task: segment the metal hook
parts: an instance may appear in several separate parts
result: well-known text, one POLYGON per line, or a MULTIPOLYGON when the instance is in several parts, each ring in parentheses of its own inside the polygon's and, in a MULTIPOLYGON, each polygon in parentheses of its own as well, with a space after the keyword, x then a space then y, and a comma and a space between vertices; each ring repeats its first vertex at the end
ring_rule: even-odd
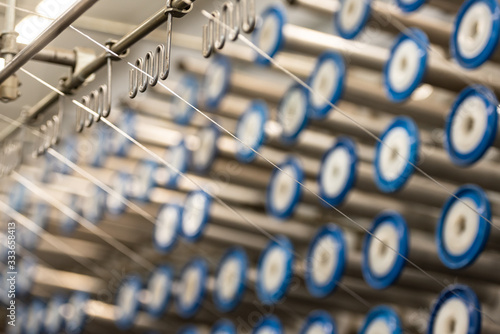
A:
POLYGON ((202 44, 202 53, 203 57, 207 58, 210 57, 213 52, 214 44, 214 21, 213 17, 210 17, 208 24, 203 25, 202 44))
POLYGON ((223 12, 222 16, 218 11, 213 11, 211 15, 214 17, 215 21, 215 32, 214 45, 216 49, 222 49, 225 43, 226 33, 227 27, 226 29, 225 20, 227 16, 227 11, 223 11, 223 12), (224 20, 224 22, 221 21, 224 20))

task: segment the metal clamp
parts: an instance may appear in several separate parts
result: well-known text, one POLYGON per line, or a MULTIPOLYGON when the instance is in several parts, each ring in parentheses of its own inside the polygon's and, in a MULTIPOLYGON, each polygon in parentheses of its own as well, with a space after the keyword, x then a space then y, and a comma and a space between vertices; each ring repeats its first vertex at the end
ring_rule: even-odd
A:
POLYGON ((246 33, 251 33, 255 28, 256 23, 255 12, 255 5, 254 0, 235 0, 235 3, 228 1, 223 4, 221 12, 217 11, 212 11, 208 24, 203 26, 202 43, 202 54, 206 59, 213 53, 215 49, 223 49, 227 37, 230 41, 234 41, 239 37, 240 30, 246 33))
MULTIPOLYGON (((112 60, 117 58, 112 56, 109 52, 106 59, 107 65, 107 83, 99 86, 99 88, 93 91, 88 95, 82 97, 81 103, 86 107, 96 112, 98 115, 93 115, 83 108, 78 106, 76 108, 76 132, 82 132, 85 127, 91 127, 94 122, 100 121, 101 117, 106 118, 108 117, 111 111, 111 105, 112 97, 111 93, 112 87, 112 60)), ((105 47, 109 48, 112 46, 112 42, 108 42, 105 47)))

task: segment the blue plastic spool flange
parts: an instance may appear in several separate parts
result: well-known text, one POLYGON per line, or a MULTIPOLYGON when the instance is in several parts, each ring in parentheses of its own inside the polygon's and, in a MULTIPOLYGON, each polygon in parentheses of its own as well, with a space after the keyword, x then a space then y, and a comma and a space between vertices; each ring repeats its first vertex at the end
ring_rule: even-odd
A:
POLYGON ((21 296, 25 296, 30 292, 33 285, 34 274, 37 265, 37 261, 33 258, 28 256, 24 256, 21 261, 19 261, 17 269, 18 274, 15 282, 17 293, 21 296))
POLYGON ((343 231, 339 227, 331 223, 321 227, 309 245, 306 262, 305 282, 309 293, 315 297, 325 297, 334 291, 344 274, 346 266, 348 249, 347 248, 343 231), (334 271, 330 273, 330 278, 323 284, 316 282, 313 276, 313 262, 314 252, 318 244, 325 238, 332 238, 335 242, 337 246, 336 248, 337 264, 334 271))
MULTIPOLYGON (((177 87, 177 93, 184 98, 186 98, 186 91, 189 95, 186 100, 193 106, 197 108, 198 104, 200 85, 197 79, 192 75, 183 75, 183 76, 179 83, 179 87, 177 87)), ((174 116, 173 120, 178 124, 183 125, 189 124, 193 116, 195 109, 180 99, 176 98, 172 100, 174 112, 174 116)))
MULTIPOLYGON (((77 227, 79 223, 74 219, 66 215, 62 215, 60 222, 60 229, 63 235, 69 235, 73 233, 77 227)), ((78 195, 72 194, 71 193, 69 203, 69 208, 78 215, 82 216, 82 212, 80 199, 78 195)))
POLYGON ((22 326, 22 332, 25 334, 41 334, 45 332, 44 327, 44 323, 46 307, 45 303, 38 299, 33 299, 27 311, 27 318, 24 324, 17 324, 22 326))
POLYGON ((498 13, 500 12, 500 4, 495 0, 468 0, 463 3, 458 12, 455 20, 452 34, 450 42, 450 53, 455 60, 463 67, 467 69, 473 69, 479 67, 491 58, 497 49, 500 37, 500 17, 498 13), (460 51, 458 47, 458 28, 467 11, 474 5, 478 3, 483 3, 488 6, 491 11, 493 20, 491 30, 491 35, 487 43, 482 52, 471 58, 465 57, 460 51))
MULTIPOLYGON (((363 30, 366 25, 371 14, 371 1, 363 1, 364 7, 363 14, 360 21, 350 30, 346 30, 342 27, 340 23, 341 19, 342 9, 335 12, 334 17, 334 24, 335 30, 339 35, 341 37, 345 39, 353 39, 357 37, 363 30)), ((345 5, 345 0, 340 0, 341 8, 345 5)))
POLYGON ((428 0, 414 0, 410 2, 401 0, 396 0, 396 3, 401 10, 406 13, 410 13, 415 11, 421 8, 427 1, 428 0))
POLYGON ((130 329, 133 325, 140 308, 139 294, 141 293, 142 289, 142 281, 140 277, 135 275, 132 275, 125 278, 120 287, 117 294, 116 301, 115 318, 115 322, 118 328, 125 330, 130 329), (129 293, 127 290, 129 289, 133 295, 131 300, 126 299, 125 301, 130 303, 126 305, 121 305, 123 293, 129 293))
POLYGON ((200 334, 200 333, 197 327, 193 325, 186 325, 182 327, 177 331, 177 334, 200 334))
MULTIPOLYGON (((353 140, 348 137, 339 137, 336 142, 323 156, 321 162, 320 172, 318 176, 319 191, 321 198, 325 200, 329 205, 336 206, 340 205, 345 199, 350 191, 354 187, 356 180, 356 175, 358 160, 356 145, 353 140), (345 182, 344 188, 338 194, 333 196, 328 193, 325 188, 325 180, 322 172, 325 167, 325 164, 329 156, 339 149, 344 149, 348 152, 350 159, 350 171, 347 179, 345 182)), ((322 202, 323 205, 328 206, 328 205, 322 202)))
MULTIPOLYGON (((127 156, 128 153, 133 143, 121 134, 117 132, 113 132, 108 136, 110 136, 109 141, 107 148, 108 153, 123 157, 127 156)), ((125 109, 121 116, 119 124, 119 128, 127 134, 135 139, 136 137, 136 124, 137 122, 135 112, 131 109, 125 109)))
POLYGON ((216 109, 219 105, 222 100, 229 90, 232 69, 230 60, 226 57, 221 55, 216 55, 213 59, 205 74, 205 78, 203 82, 203 101, 206 108, 211 109, 216 109), (211 89, 210 85, 214 84, 209 80, 211 77, 211 72, 215 71, 220 69, 221 67, 223 71, 222 84, 215 96, 207 96, 207 94, 211 89))
POLYGON ((293 275, 294 251, 291 241, 286 236, 279 235, 267 245, 260 255, 257 268, 258 273, 257 274, 256 290, 258 298, 263 304, 268 305, 278 303, 285 295, 292 280, 293 275), (282 283, 273 291, 268 291, 265 287, 265 277, 263 277, 263 267, 268 253, 276 248, 281 249, 285 255, 285 264, 282 283))
POLYGON ((156 186, 155 174, 159 166, 159 165, 156 161, 148 160, 142 160, 141 162, 134 171, 134 175, 138 178, 140 185, 140 193, 134 194, 135 199, 144 202, 148 202, 150 193, 152 189, 156 186))
POLYGON ((189 165, 190 153, 183 138, 179 143, 175 145, 170 147, 167 151, 167 156, 164 158, 178 171, 176 171, 169 167, 164 167, 168 172, 168 179, 164 185, 166 187, 170 188, 174 188, 177 186, 181 173, 186 173, 189 165), (179 151, 182 155, 182 158, 178 161, 172 161, 168 156, 172 154, 177 155, 179 151))
POLYGON ((384 66, 383 73, 383 82, 386 93, 389 99, 394 102, 402 102, 410 98, 413 93, 420 85, 426 73, 427 69, 429 42, 427 35, 422 30, 415 28, 409 28, 397 36, 391 48, 388 60, 384 66), (413 41, 417 45, 419 60, 419 69, 410 85, 405 89, 401 91, 395 89, 390 81, 389 72, 395 53, 402 43, 409 40, 413 41))
POLYGON ((439 333, 434 333, 434 321, 441 307, 448 301, 455 298, 462 300, 466 304, 469 317, 468 322, 469 326, 467 330, 467 334, 481 334, 482 320, 481 305, 475 292, 469 286, 459 284, 449 286, 443 290, 434 304, 430 315, 427 333, 430 334, 441 334, 439 333))
POLYGON ((262 318, 253 329, 251 334, 261 334, 264 330, 266 334, 282 334, 283 332, 283 327, 280 321, 276 316, 272 315, 264 315, 262 318))
POLYGON ((294 84, 287 90, 278 105, 278 120, 283 129, 281 133, 281 139, 285 144, 290 145, 294 143, 298 138, 298 137, 307 125, 309 121, 308 114, 308 109, 309 91, 304 87, 298 84, 294 84), (286 103, 293 95, 298 92, 302 97, 302 104, 300 107, 301 117, 296 127, 287 133, 285 131, 283 125, 287 120, 287 116, 283 114, 283 109, 286 103))
POLYGON ((184 238, 189 242, 194 242, 200 239, 202 236, 206 226, 209 221, 209 213, 212 202, 212 197, 204 191, 200 190, 196 190, 191 192, 186 198, 185 203, 180 232, 183 238, 184 238), (193 203, 197 205, 194 210, 198 210, 202 213, 198 216, 202 221, 197 222, 198 228, 194 233, 187 234, 185 230, 184 225, 187 223, 186 220, 191 218, 187 211, 193 209, 186 204, 193 203), (198 199, 195 202, 194 199, 198 199))
POLYGON ((365 334, 373 323, 377 321, 381 321, 384 322, 389 330, 388 334, 403 334, 403 329, 401 320, 395 310, 388 306, 381 305, 375 307, 369 311, 364 320, 361 328, 358 334, 365 334))
POLYGON ((248 258, 243 248, 239 247, 232 247, 223 256, 218 265, 216 273, 216 281, 221 274, 221 270, 227 261, 237 261, 240 269, 239 275, 234 279, 238 281, 236 292, 232 297, 227 299, 219 293, 219 288, 217 285, 213 292, 213 302, 218 310, 225 313, 234 310, 238 306, 242 299, 245 292, 247 272, 248 270, 248 258))
POLYGON ((202 164, 199 164, 193 160, 196 155, 195 151, 191 156, 190 166, 193 171, 199 173, 206 173, 211 167, 214 161, 218 154, 217 141, 220 135, 220 131, 218 127, 213 124, 209 125, 200 129, 199 132, 204 131, 209 131, 214 134, 214 139, 210 146, 210 150, 209 159, 202 164))
MULTIPOLYGON (((153 233, 153 242, 156 250, 162 253, 168 253, 174 248, 177 243, 178 237, 181 232, 181 226, 183 213, 183 209, 181 206, 173 204, 165 204, 161 206, 161 207, 157 215, 156 221, 153 233), (171 213, 169 214, 177 214, 177 219, 172 222, 176 224, 175 225, 172 230, 173 230, 172 237, 168 240, 163 240, 159 235, 165 227, 161 226, 163 225, 160 221, 168 209, 171 213)), ((170 226, 166 226, 166 228, 173 228, 170 226)))
POLYGON ((324 334, 337 334, 337 328, 334 320, 328 312, 323 310, 317 310, 310 312, 306 319, 303 326, 301 328, 299 334, 308 334, 310 329, 314 326, 314 328, 318 327, 321 328, 321 332, 324 334))
POLYGON ((90 201, 90 206, 88 203, 84 203, 82 209, 83 217, 93 224, 98 224, 104 216, 106 209, 107 193, 101 188, 97 186, 94 186, 93 193, 90 198, 85 198, 84 201, 90 201))
POLYGON ((27 190, 24 185, 23 185, 19 183, 15 183, 9 192, 8 199, 9 206, 14 210, 19 212, 23 211, 27 204, 27 200, 29 199, 29 195, 27 194, 27 190))
POLYGON ((159 318, 163 315, 167 308, 170 302, 172 294, 172 288, 174 277, 174 271, 170 266, 166 265, 159 265, 154 271, 151 275, 149 281, 148 285, 148 289, 151 294, 157 293, 157 291, 151 291, 152 280, 160 277, 165 280, 167 285, 165 289, 160 296, 154 295, 153 299, 160 299, 159 303, 155 304, 150 302, 145 305, 145 309, 148 313, 148 314, 154 318, 159 318))
MULTIPOLYGON (((272 58, 283 48, 284 44, 283 28, 286 23, 286 11, 284 7, 280 4, 274 4, 267 7, 260 15, 262 24, 253 31, 252 39, 253 43, 259 47, 267 55, 272 58), (262 26, 269 20, 276 20, 274 35, 275 34, 274 44, 270 45, 268 49, 263 49, 263 45, 260 45, 260 41, 262 30, 262 26)), ((262 65, 270 65, 270 60, 259 53, 256 53, 255 59, 255 63, 262 65)))
MULTIPOLYGON (((19 243, 26 249, 31 251, 35 249, 39 243, 40 238, 38 233, 22 225, 22 229, 19 229, 19 243)), ((35 205, 35 210, 31 218, 34 224, 39 227, 43 230, 45 230, 49 221, 49 206, 44 203, 39 203, 35 205)))
POLYGON ((132 178, 129 174, 122 172, 116 172, 113 178, 113 188, 114 192, 118 194, 121 198, 115 197, 113 194, 109 194, 106 199, 106 211, 113 215, 120 215, 124 213, 128 205, 122 200, 122 198, 128 200, 129 198, 129 188, 132 178))
POLYGON ((235 334, 237 333, 236 328, 234 324, 231 320, 223 318, 219 320, 212 326, 210 333, 211 334, 235 334))
POLYGON ((90 298, 88 293, 78 291, 73 293, 68 302, 72 307, 73 311, 70 315, 66 320, 65 325, 65 332, 69 334, 79 334, 83 332, 87 321, 88 317, 86 310, 86 306, 90 298))
POLYGON ((345 62, 342 56, 333 52, 323 52, 318 58, 314 68, 308 80, 308 85, 313 88, 313 83, 321 68, 325 63, 332 62, 336 70, 336 82, 334 86, 334 90, 330 92, 327 96, 323 96, 326 100, 322 106, 314 106, 312 100, 315 94, 311 93, 309 95, 309 108, 308 113, 310 118, 315 119, 321 119, 325 118, 332 108, 331 104, 335 105, 343 95, 346 71, 346 67, 345 62))
POLYGON ((65 323, 65 319, 61 311, 62 307, 67 303, 67 299, 60 295, 56 295, 51 299, 47 305, 46 310, 46 317, 44 322, 45 334, 57 334, 64 330, 65 323))
POLYGON ((198 311, 201 305, 206 293, 206 282, 208 274, 208 264, 204 259, 200 258, 195 258, 185 265, 181 272, 180 276, 182 281, 184 275, 188 269, 193 268, 199 273, 199 278, 198 293, 193 303, 187 305, 182 302, 181 296, 179 293, 176 297, 176 306, 177 312, 181 318, 189 318, 194 316, 198 311))
POLYGON ((455 269, 460 269, 470 266, 479 256, 486 246, 490 234, 491 226, 489 222, 492 218, 491 205, 488 197, 484 191, 479 187, 475 185, 464 185, 455 191, 454 195, 450 197, 443 207, 438 223, 436 234, 436 242, 438 254, 440 259, 448 268, 455 269), (451 254, 446 248, 444 241, 444 230, 445 220, 448 213, 452 206, 458 202, 457 197, 461 201, 468 199, 472 200, 476 206, 475 210, 478 213, 477 218, 479 220, 477 233, 475 241, 467 251, 459 255, 451 254))
POLYGON ((395 192, 404 186, 413 173, 418 162, 420 142, 419 131, 417 126, 411 118, 407 117, 396 117, 380 137, 380 140, 383 142, 386 137, 393 129, 402 128, 406 131, 409 137, 409 152, 406 164, 401 174, 393 180, 385 179, 380 169, 380 156, 383 145, 379 140, 376 145, 374 164, 375 178, 375 183, 380 190, 387 193, 395 192))
POLYGON ((302 189, 299 182, 303 184, 304 176, 304 172, 299 160, 293 157, 291 157, 278 166, 282 170, 290 166, 294 172, 289 176, 295 178, 299 183, 296 182, 294 180, 293 187, 293 195, 291 200, 288 206, 283 209, 276 208, 273 199, 271 198, 273 190, 275 180, 278 176, 281 171, 277 169, 274 169, 271 175, 269 184, 267 188, 266 195, 266 209, 269 214, 274 217, 281 219, 286 219, 290 217, 293 213, 295 209, 301 198, 302 193, 302 189))
POLYGON ((239 118, 235 133, 236 137, 243 141, 247 139, 244 146, 241 142, 237 142, 236 158, 243 163, 250 163, 255 159, 256 153, 252 150, 258 151, 264 142, 265 136, 265 125, 268 119, 268 106, 263 100, 254 100, 241 116, 239 118), (243 133, 246 127, 248 122, 254 119, 254 117, 258 117, 258 122, 253 129, 257 132, 255 137, 248 140, 243 133))
POLYGON ((409 232, 406 221, 399 213, 392 211, 387 211, 378 215, 374 220, 369 230, 371 232, 366 235, 363 241, 362 256, 362 271, 364 279, 373 289, 384 289, 395 283, 400 276, 406 264, 406 258, 408 258, 409 250, 409 232), (390 224, 397 232, 399 244, 395 250, 397 252, 397 256, 391 269, 384 275, 379 275, 372 271, 369 260, 369 252, 371 241, 380 242, 373 237, 379 227, 386 224, 390 224))
POLYGON ((471 85, 460 92, 455 101, 447 118, 445 128, 445 137, 444 146, 450 158, 454 164, 465 167, 473 164, 482 158, 488 150, 493 144, 497 135, 499 120, 498 111, 497 107, 499 103, 494 93, 487 87, 480 85, 471 85), (485 131, 481 140, 475 148, 468 152, 460 152, 453 143, 451 134, 452 130, 452 123, 460 106, 470 97, 475 97, 479 98, 485 103, 487 116, 487 125, 485 131))

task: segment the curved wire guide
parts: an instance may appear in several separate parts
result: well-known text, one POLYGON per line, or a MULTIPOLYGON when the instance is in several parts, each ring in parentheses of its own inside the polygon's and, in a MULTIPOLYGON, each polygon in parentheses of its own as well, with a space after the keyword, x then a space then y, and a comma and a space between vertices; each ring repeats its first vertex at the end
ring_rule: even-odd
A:
POLYGON ((167 27, 166 45, 161 44, 157 46, 154 52, 151 51, 146 54, 145 58, 138 58, 135 63, 136 68, 132 68, 129 73, 129 98, 135 98, 139 92, 143 93, 147 91, 148 86, 155 86, 159 80, 166 80, 169 74, 170 68, 171 42, 172 36, 172 17, 181 17, 188 13, 192 8, 192 3, 185 9, 172 6, 172 0, 166 0, 166 10, 165 14, 167 17, 166 23, 167 27))
POLYGON ((216 10, 211 13, 212 17, 209 19, 208 24, 203 25, 202 42, 202 54, 207 59, 217 49, 223 49, 227 37, 230 41, 234 41, 238 38, 240 31, 250 33, 254 30, 256 22, 255 13, 255 4, 254 0, 235 0, 235 3, 228 1, 224 3, 220 12, 216 10))

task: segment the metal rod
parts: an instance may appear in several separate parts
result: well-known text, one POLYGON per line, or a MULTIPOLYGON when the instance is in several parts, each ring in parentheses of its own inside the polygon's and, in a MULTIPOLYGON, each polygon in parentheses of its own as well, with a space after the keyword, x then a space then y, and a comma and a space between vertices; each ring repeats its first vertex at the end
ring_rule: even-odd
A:
MULTIPOLYGON (((76 67, 76 56, 75 51, 66 49, 47 46, 34 55, 32 59, 38 61, 46 62, 61 65, 68 66, 72 68, 76 67)), ((22 49, 26 47, 26 45, 17 43, 18 49, 22 49)))
POLYGON ((63 14, 52 22, 36 39, 19 52, 17 54, 4 68, 0 73, 0 83, 2 83, 8 78, 16 72, 34 56, 45 47, 85 12, 93 6, 98 0, 79 0, 63 14))

